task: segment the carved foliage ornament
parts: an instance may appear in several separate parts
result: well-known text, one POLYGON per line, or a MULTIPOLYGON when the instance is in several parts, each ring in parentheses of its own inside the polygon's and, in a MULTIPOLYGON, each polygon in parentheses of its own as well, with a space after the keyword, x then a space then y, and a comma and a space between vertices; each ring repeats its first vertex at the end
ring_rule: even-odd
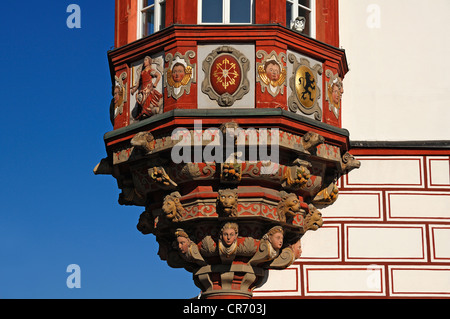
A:
POLYGON ((249 92, 250 86, 247 74, 250 67, 250 61, 241 52, 229 46, 222 46, 211 52, 202 63, 202 67, 205 74, 205 79, 203 80, 201 88, 202 92, 208 95, 211 100, 216 100, 219 106, 224 107, 229 107, 233 105, 235 101, 240 99, 249 92))
POLYGON ((188 50, 184 56, 178 52, 173 55, 170 53, 168 53, 165 58, 165 62, 169 62, 169 67, 165 69, 165 86, 167 90, 168 97, 172 97, 176 99, 180 98, 184 93, 188 94, 190 93, 191 83, 196 83, 196 77, 195 72, 196 68, 196 64, 191 64, 189 60, 195 57, 195 52, 188 50))
POLYGON ((261 85, 261 89, 263 93, 267 90, 274 98, 279 94, 283 94, 286 82, 286 78, 287 72, 285 67, 283 67, 283 61, 286 62, 286 54, 284 53, 276 54, 274 50, 269 54, 262 50, 261 50, 256 53, 256 57, 263 60, 256 65, 257 69, 257 80, 261 85))
POLYGON ((322 65, 315 64, 312 68, 308 59, 302 58, 298 61, 295 55, 289 54, 288 58, 289 62, 293 64, 293 73, 289 82, 292 93, 288 100, 288 104, 290 111, 295 112, 299 111, 307 115, 312 115, 313 113, 316 120, 322 120, 322 110, 319 102, 321 95, 319 76, 323 73, 322 65))

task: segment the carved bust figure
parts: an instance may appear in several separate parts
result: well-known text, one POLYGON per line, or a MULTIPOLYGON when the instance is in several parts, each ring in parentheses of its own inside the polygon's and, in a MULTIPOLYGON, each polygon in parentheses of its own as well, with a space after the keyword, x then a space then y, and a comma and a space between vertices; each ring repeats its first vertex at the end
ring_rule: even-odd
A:
POLYGON ((222 259, 226 258, 227 259, 236 254, 237 248, 238 227, 239 226, 235 223, 230 222, 225 224, 222 228, 220 232, 219 239, 219 252, 222 259))
POLYGON ((192 242, 186 232, 182 229, 177 229, 175 233, 176 238, 176 242, 177 248, 180 253, 186 257, 188 257, 189 253, 189 247, 192 243, 192 242))
POLYGON ((287 222, 291 221, 293 217, 297 214, 300 214, 302 211, 300 204, 300 201, 297 195, 293 193, 291 193, 282 197, 277 209, 278 211, 279 220, 282 222, 287 222))
POLYGON ((163 203, 162 209, 165 214, 166 218, 174 222, 178 222, 182 217, 182 213, 184 212, 184 209, 179 199, 181 195, 177 192, 175 192, 171 194, 166 196, 163 203))
POLYGON ((174 243, 175 248, 177 249, 181 257, 186 261, 191 263, 195 263, 201 266, 207 265, 203 258, 199 252, 197 245, 191 240, 186 232, 182 228, 178 228, 175 232, 176 239, 174 243))
POLYGON ((218 191, 217 206, 217 211, 219 215, 221 214, 230 217, 236 217, 237 215, 238 194, 236 189, 224 189, 218 191))
POLYGON ((271 259, 275 258, 279 253, 279 252, 283 245, 284 233, 284 229, 280 226, 276 226, 272 228, 263 236, 263 240, 267 240, 270 244, 269 247, 269 255, 271 259), (270 247, 271 247, 273 248, 271 250, 270 247))

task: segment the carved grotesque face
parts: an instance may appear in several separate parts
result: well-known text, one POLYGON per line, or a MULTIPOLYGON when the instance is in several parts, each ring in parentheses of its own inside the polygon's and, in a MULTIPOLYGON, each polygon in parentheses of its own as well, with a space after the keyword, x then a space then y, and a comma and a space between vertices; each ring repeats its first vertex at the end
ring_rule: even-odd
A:
POLYGON ((275 232, 275 233, 269 236, 269 240, 272 245, 274 249, 281 249, 281 248, 283 244, 283 237, 284 239, 283 233, 279 232, 275 232))
POLYGON ((171 215, 175 213, 176 211, 176 206, 175 202, 171 199, 166 199, 163 204, 162 208, 164 212, 168 215, 171 215))
POLYGON ((300 212, 301 209, 300 202, 297 196, 290 196, 285 200, 286 204, 286 209, 289 213, 294 214, 300 212))
POLYGON ((185 70, 184 66, 180 64, 177 64, 173 67, 172 72, 172 77, 175 82, 181 82, 183 78, 185 75, 185 70))
POLYGON ((308 215, 305 222, 308 229, 311 230, 318 230, 323 225, 322 214, 319 210, 315 209, 314 208, 310 214, 308 214, 308 215))
POLYGON ((189 244, 190 244, 188 239, 184 237, 180 236, 178 238, 177 236, 177 241, 178 249, 180 253, 185 254, 187 253, 189 248, 189 244))
POLYGON ((237 202, 237 194, 232 191, 228 190, 224 190, 219 193, 219 197, 218 200, 221 207, 224 213, 228 214, 232 214, 234 209, 235 209, 237 202))

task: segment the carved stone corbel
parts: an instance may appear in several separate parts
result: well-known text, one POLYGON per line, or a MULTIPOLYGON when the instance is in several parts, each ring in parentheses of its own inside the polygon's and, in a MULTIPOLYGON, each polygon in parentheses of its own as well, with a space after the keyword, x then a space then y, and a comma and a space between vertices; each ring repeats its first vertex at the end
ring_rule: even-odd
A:
POLYGON ((146 235, 152 233, 154 230, 155 221, 154 218, 150 212, 146 211, 145 211, 140 215, 138 225, 137 223, 137 228, 142 234, 146 235))
POLYGON ((237 217, 238 194, 237 189, 222 189, 218 191, 218 195, 216 205, 216 211, 219 216, 232 217, 237 217))
POLYGON ((170 221, 175 222, 179 222, 182 218, 182 217, 185 212, 185 210, 182 205, 180 201, 180 199, 181 195, 177 192, 173 192, 172 194, 168 195, 164 198, 162 209, 164 213, 166 218, 170 221))
POLYGON ((235 259, 237 251, 238 246, 237 242, 238 234, 238 225, 235 223, 227 222, 222 228, 220 232, 218 246, 219 255, 221 260, 223 264, 230 264, 235 259))
POLYGON ((323 223, 322 214, 314 205, 310 204, 309 207, 309 212, 306 216, 304 222, 304 228, 305 232, 309 230, 317 231, 319 228, 323 226, 323 223))
POLYGON ((339 190, 335 183, 333 182, 326 188, 320 191, 311 202, 317 207, 321 208, 326 207, 333 204, 338 198, 339 190))
POLYGON ((282 178, 282 187, 288 189, 299 189, 305 187, 311 177, 311 174, 308 168, 312 168, 312 164, 306 161, 298 159, 293 162, 297 166, 291 167, 287 167, 287 168, 282 178))
POLYGON ((108 157, 107 158, 103 158, 95 167, 93 171, 95 175, 112 175, 113 173, 113 168, 112 159, 108 157))
POLYGON ((317 147, 319 145, 324 143, 325 141, 324 137, 315 132, 310 131, 303 135, 301 140, 301 144, 304 150, 308 153, 314 153, 314 151, 317 147))
POLYGON ((150 132, 139 132, 130 141, 131 145, 147 154, 152 152, 154 150, 156 141, 155 140, 153 136, 150 132))
POLYGON ((284 231, 281 226, 275 226, 266 233, 261 240, 257 251, 253 257, 248 263, 249 265, 253 266, 257 266, 266 263, 275 259, 278 255, 281 248, 283 244, 284 231))
POLYGON ((175 235, 176 239, 174 243, 175 248, 178 250, 180 256, 185 260, 190 263, 194 263, 200 266, 208 265, 203 258, 200 253, 197 245, 190 239, 188 235, 184 230, 179 228, 175 231, 175 235))
POLYGON ((293 193, 288 194, 282 191, 282 197, 277 207, 277 211, 280 222, 290 223, 297 214, 304 214, 305 211, 301 208, 300 201, 297 195, 293 193))
POLYGON ((356 160, 354 156, 347 152, 343 155, 341 163, 341 171, 345 174, 347 174, 354 169, 356 169, 360 168, 361 164, 361 162, 357 160, 356 160))
POLYGON ((170 189, 174 189, 178 186, 168 175, 163 167, 153 167, 148 170, 148 173, 151 180, 159 187, 166 190, 170 189))

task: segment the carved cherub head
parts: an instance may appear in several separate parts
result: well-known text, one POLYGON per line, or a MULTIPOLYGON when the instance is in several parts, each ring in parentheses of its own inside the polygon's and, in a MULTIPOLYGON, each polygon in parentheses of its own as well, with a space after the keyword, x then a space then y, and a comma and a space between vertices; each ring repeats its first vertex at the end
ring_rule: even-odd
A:
POLYGON ((293 193, 291 193, 284 196, 283 196, 279 204, 277 209, 278 211, 279 220, 282 222, 287 222, 287 221, 292 219, 295 215, 301 213, 302 211, 300 204, 300 201, 297 195, 293 193))
POLYGON ((165 214, 166 218, 174 222, 175 222, 179 221, 182 217, 182 213, 184 212, 184 208, 183 208, 179 198, 181 197, 179 193, 175 192, 171 194, 166 196, 163 203, 162 209, 165 214))
POLYGON ((318 229, 323 226, 322 214, 313 204, 309 205, 309 212, 304 220, 305 230, 314 230, 314 231, 318 229))
POLYGON ((224 246, 228 247, 230 246, 237 241, 238 233, 238 225, 235 223, 230 222, 225 224, 222 228, 220 232, 220 239, 224 245, 224 246))
POLYGON ((236 217, 237 216, 238 194, 236 189, 224 189, 218 191, 217 206, 217 210, 219 214, 221 214, 232 217, 236 217))

